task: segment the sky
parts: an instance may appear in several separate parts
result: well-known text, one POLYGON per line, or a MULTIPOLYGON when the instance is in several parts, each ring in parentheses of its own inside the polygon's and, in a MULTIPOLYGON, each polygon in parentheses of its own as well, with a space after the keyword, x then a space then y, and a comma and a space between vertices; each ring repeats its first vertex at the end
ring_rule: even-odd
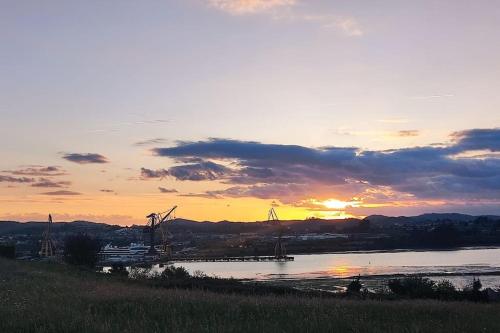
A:
POLYGON ((0 220, 45 220, 50 212, 56 221, 88 220, 126 225, 147 223, 145 216, 177 205, 177 217, 199 220, 265 221, 269 207, 274 207, 281 219, 366 217, 373 214, 414 215, 429 212, 455 212, 473 214, 500 214, 500 6, 496 0, 355 1, 257 0, 56 1, 0 0, 0 132, 2 137, 0 167, 0 220))

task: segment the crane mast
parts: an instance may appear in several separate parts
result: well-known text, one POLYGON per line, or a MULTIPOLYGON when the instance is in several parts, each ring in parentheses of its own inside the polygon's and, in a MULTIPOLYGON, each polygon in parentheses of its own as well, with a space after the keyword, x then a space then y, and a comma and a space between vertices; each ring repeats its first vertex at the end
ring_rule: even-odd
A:
POLYGON ((154 246, 155 244, 155 233, 157 228, 159 227, 161 231, 162 235, 162 245, 163 251, 169 258, 171 254, 169 249, 168 238, 168 232, 167 225, 168 221, 172 220, 172 216, 177 207, 178 206, 174 206, 169 210, 164 212, 158 213, 152 213, 147 216, 148 220, 149 234, 149 239, 150 247, 148 253, 151 255, 156 255, 157 252, 154 246))
POLYGON ((52 219, 51 215, 49 213, 46 229, 43 234, 42 243, 40 252, 40 256, 45 257, 50 257, 54 256, 55 249, 54 244, 51 237, 51 227, 53 222, 52 219))
POLYGON ((283 226, 280 221, 274 208, 271 208, 268 213, 268 222, 272 224, 278 225, 278 237, 277 242, 275 246, 275 257, 277 260, 281 260, 285 258, 286 258, 286 251, 285 246, 282 239, 283 233, 283 226))

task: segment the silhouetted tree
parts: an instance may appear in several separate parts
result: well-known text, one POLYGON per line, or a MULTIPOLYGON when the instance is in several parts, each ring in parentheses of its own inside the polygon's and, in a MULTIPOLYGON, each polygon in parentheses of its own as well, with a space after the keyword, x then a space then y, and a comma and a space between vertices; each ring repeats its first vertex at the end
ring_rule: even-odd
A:
POLYGON ((350 293, 354 293, 359 294, 360 291, 362 287, 362 285, 360 282, 360 276, 358 276, 352 281, 351 281, 347 287, 347 292, 350 293))
POLYGON ((458 293, 455 287, 450 281, 446 280, 438 281, 435 285, 435 289, 436 297, 443 300, 448 300, 457 299, 458 297, 458 293))
POLYGON ((464 288, 464 292, 469 299, 476 302, 480 301, 484 301, 487 300, 487 295, 481 291, 482 285, 480 279, 477 279, 473 278, 473 282, 464 288))
POLYGON ((434 290, 435 284, 431 279, 420 277, 408 277, 401 279, 393 279, 389 280, 388 285, 389 289, 395 294, 402 296, 406 296, 412 298, 433 298, 435 294, 434 290))
POLYGON ((0 257, 6 257, 4 258, 14 259, 15 257, 15 245, 13 244, 0 244, 0 257))
POLYGON ((75 265, 79 265, 91 267, 94 267, 98 259, 98 253, 101 247, 100 243, 97 239, 93 238, 88 235, 84 234, 77 235, 69 236, 65 239, 64 250, 64 258, 67 263, 75 265))
POLYGON ((161 274, 161 278, 164 279, 186 279, 190 278, 190 275, 188 271, 183 267, 167 266, 161 274))

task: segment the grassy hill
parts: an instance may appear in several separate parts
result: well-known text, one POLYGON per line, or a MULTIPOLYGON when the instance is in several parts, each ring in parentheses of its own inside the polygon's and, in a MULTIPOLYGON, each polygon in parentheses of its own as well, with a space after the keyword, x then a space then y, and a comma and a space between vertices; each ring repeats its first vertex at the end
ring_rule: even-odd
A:
POLYGON ((500 332, 498 317, 500 304, 450 303, 431 301, 387 301, 383 302, 311 297, 285 296, 249 296, 212 293, 201 291, 156 288, 120 278, 98 274, 59 264, 32 262, 19 262, 0 259, 0 332, 225 332, 500 332))

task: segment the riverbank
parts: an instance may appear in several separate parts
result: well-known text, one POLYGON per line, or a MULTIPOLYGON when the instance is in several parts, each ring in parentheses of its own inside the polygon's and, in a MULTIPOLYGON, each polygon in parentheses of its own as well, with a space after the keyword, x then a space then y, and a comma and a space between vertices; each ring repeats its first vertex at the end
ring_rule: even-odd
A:
POLYGON ((483 304, 467 302, 407 301, 368 301, 315 297, 300 297, 292 295, 266 296, 224 294, 193 290, 166 289, 139 284, 116 277, 91 272, 60 264, 35 262, 19 262, 0 259, 0 318, 0 332, 162 332, 166 331, 189 332, 329 332, 333 331, 340 332, 499 332, 500 324, 497 319, 500 308, 500 304, 483 304))

